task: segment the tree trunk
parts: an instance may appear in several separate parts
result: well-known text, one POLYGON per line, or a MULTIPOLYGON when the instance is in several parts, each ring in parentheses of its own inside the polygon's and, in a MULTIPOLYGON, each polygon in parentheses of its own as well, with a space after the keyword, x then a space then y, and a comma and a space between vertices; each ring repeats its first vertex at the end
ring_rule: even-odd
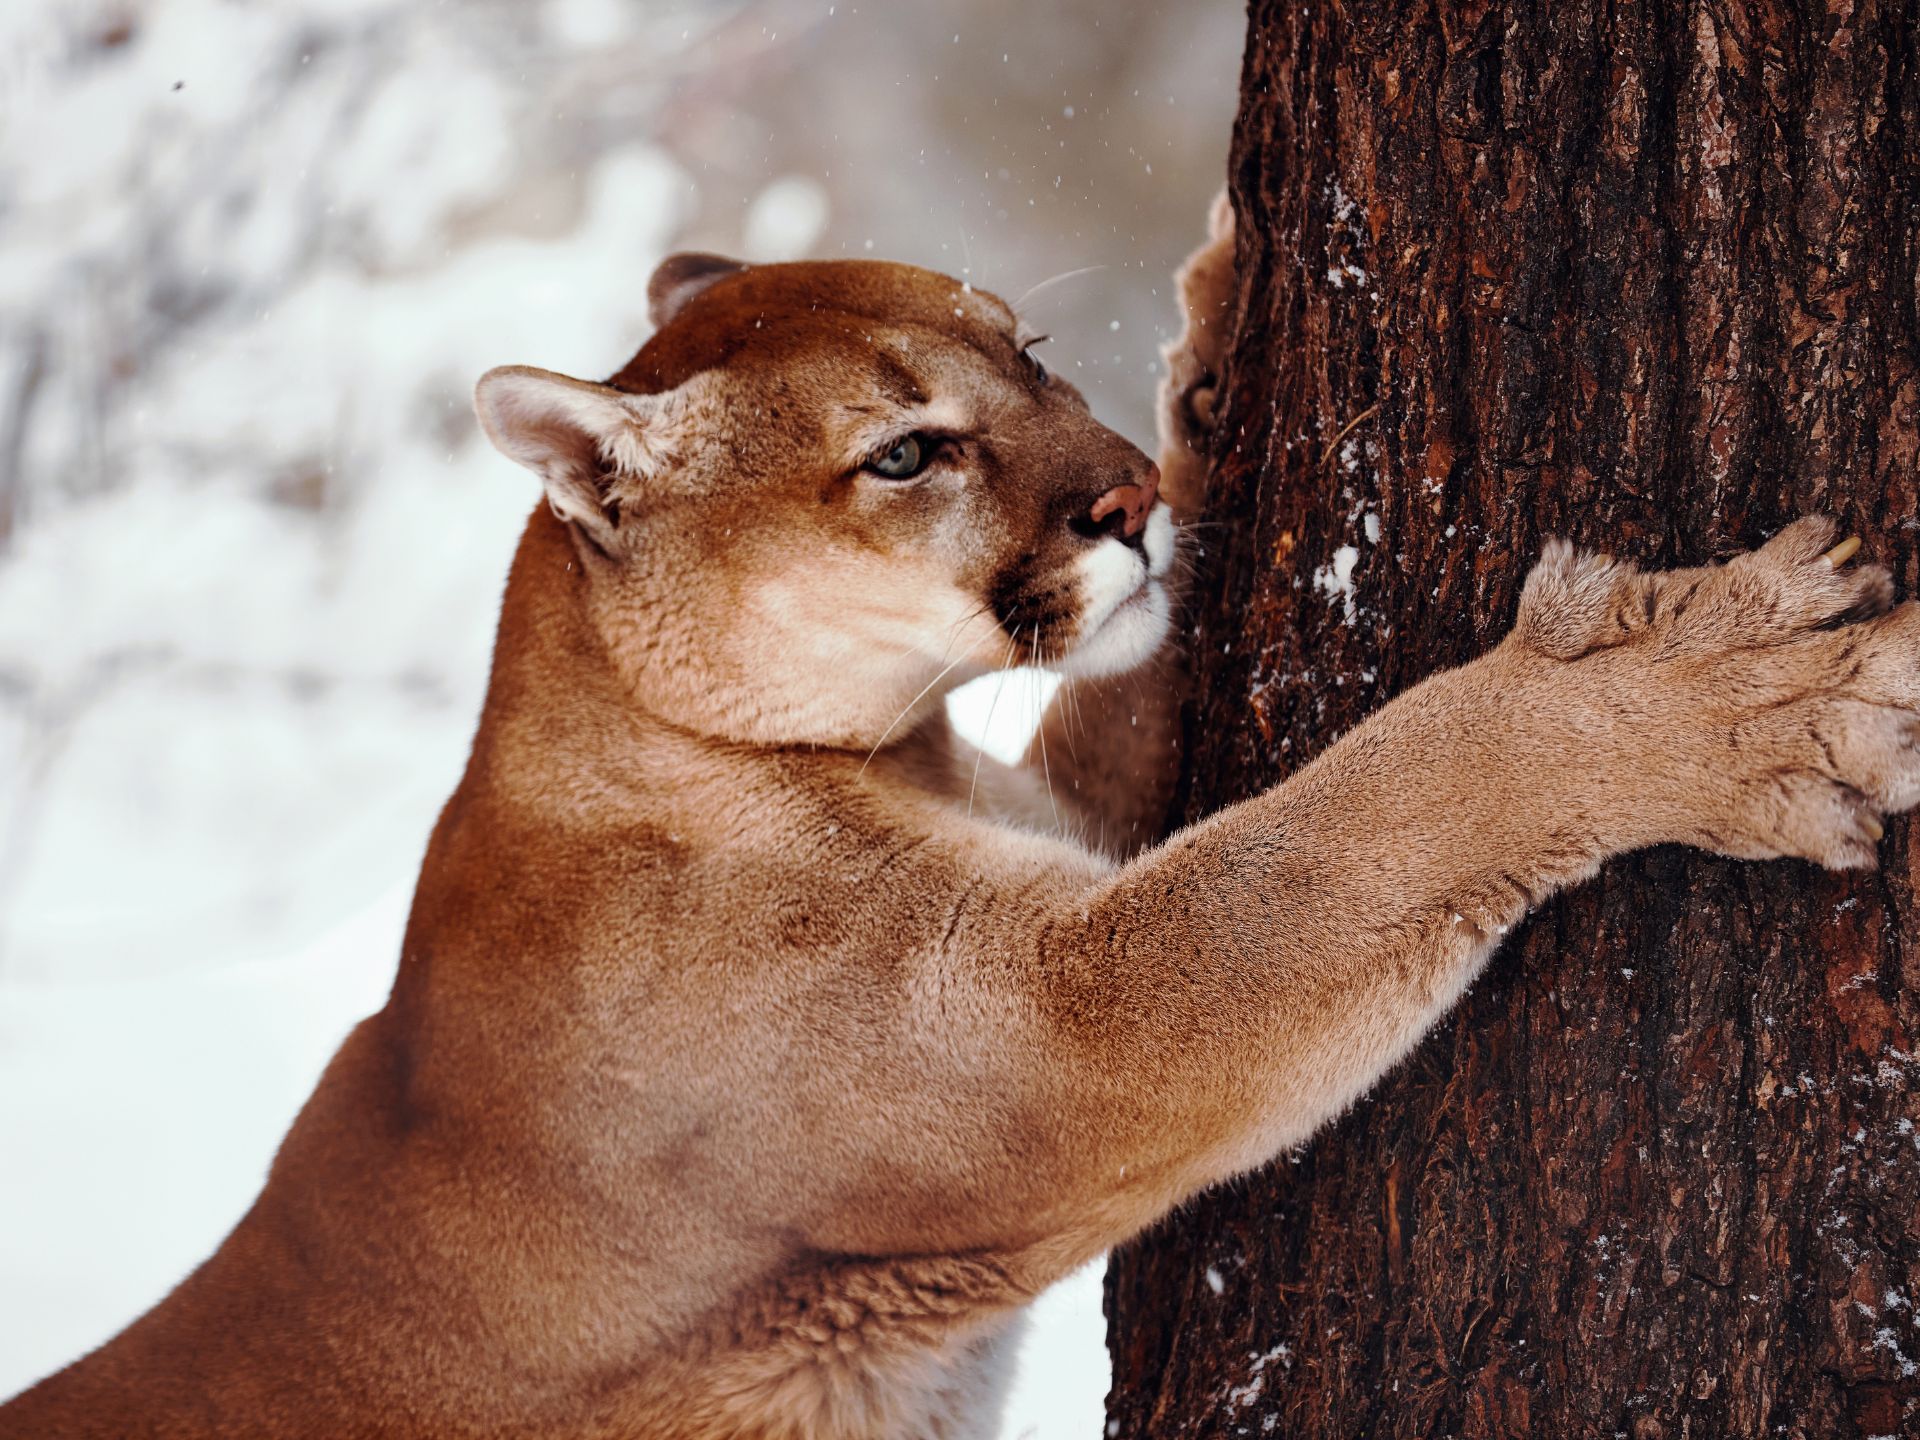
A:
MULTIPOLYGON (((1230 173, 1239 226, 1239 326, 1223 394, 1207 575, 1194 635, 1199 672, 1180 818, 1191 819, 1277 781, 1398 690, 1493 644, 1511 623, 1520 580, 1553 534, 1653 565, 1693 563, 1748 547, 1807 510, 1834 512, 1915 593, 1920 222, 1920 35, 1913 2, 1486 4, 1255 0, 1230 173)), ((1619 861, 1517 931, 1465 1002, 1371 1097, 1296 1155, 1208 1197, 1114 1258, 1108 1284, 1115 1372, 1108 1433, 1119 1437, 1920 1436, 1920 962, 1920 826, 1892 825, 1879 874, 1839 878, 1796 863, 1747 865, 1666 849, 1619 861)))

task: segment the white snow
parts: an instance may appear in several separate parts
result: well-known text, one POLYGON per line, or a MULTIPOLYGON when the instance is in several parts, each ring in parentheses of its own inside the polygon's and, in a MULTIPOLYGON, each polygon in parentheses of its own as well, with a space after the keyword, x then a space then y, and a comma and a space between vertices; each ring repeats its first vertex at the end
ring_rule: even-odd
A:
POLYGON ((743 250, 747 259, 766 262, 792 260, 805 256, 815 247, 827 224, 831 210, 826 190, 816 181, 803 175, 785 175, 769 183, 750 203, 744 223, 743 250))
POLYGON ((0 1185, 0 1396, 67 1361, 135 1318, 214 1248, 253 1200, 267 1160, 346 1029, 384 1000, 410 887, 402 883, 376 896, 305 949, 287 956, 183 975, 7 984, 0 1022, 0 1136, 9 1182, 0 1185))
POLYGON ((1357 617, 1357 592, 1353 575, 1359 556, 1357 548, 1350 545, 1342 545, 1336 549, 1329 564, 1315 568, 1312 584, 1332 601, 1342 604, 1344 622, 1351 625, 1357 617))

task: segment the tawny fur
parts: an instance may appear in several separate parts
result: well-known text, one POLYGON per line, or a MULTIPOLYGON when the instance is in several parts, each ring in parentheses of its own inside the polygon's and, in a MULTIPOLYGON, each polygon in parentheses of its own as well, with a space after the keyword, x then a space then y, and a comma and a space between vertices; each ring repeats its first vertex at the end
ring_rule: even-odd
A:
MULTIPOLYGON (((0 1410, 0 1437, 978 1437, 992 1433, 1014 1320, 1041 1289, 1205 1187, 1303 1140, 1409 1051, 1531 905, 1620 852, 1665 841, 1866 866, 1881 815, 1919 800, 1920 609, 1892 606, 1885 572, 1829 564, 1830 525, 1812 519, 1726 567, 1654 575, 1556 546, 1529 579, 1513 635, 1486 657, 1411 689, 1281 787, 1145 849, 1168 777, 1175 681, 1162 671, 1071 679, 1024 768, 983 760, 948 732, 941 699, 955 683, 1012 662, 1103 672, 1143 658, 1165 626, 1165 521, 1134 538, 1087 522, 1103 491, 1150 485, 1148 461, 1023 356, 1008 307, 946 278, 883 263, 739 267, 701 257, 664 266, 652 290, 663 328, 609 386, 497 371, 479 392, 488 433, 546 483, 506 590, 492 683, 467 772, 430 841, 392 1001, 350 1036, 287 1139, 257 1204, 211 1261, 115 1341, 0 1410), (909 428, 941 437, 934 464, 903 482, 862 466, 909 428)), ((1172 356, 1164 479, 1173 500, 1197 505, 1231 291, 1231 224, 1185 272, 1188 337, 1172 356)))

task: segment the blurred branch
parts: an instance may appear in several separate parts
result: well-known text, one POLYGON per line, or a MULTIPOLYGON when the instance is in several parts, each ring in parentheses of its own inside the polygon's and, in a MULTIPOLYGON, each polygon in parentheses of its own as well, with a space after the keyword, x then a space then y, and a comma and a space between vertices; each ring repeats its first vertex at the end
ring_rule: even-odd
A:
POLYGON ((27 434, 45 378, 48 338, 44 328, 32 328, 22 349, 22 362, 8 394, 4 418, 0 418, 0 553, 5 552, 15 527, 24 490, 23 468, 27 434))

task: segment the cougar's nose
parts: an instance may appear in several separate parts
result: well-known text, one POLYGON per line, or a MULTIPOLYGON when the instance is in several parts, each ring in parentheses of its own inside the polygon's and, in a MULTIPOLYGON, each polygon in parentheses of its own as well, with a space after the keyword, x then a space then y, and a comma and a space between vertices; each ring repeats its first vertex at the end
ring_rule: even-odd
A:
POLYGON ((1140 483, 1117 486, 1107 491, 1094 502, 1088 517, 1096 533, 1107 527, 1102 523, 1116 513, 1122 515, 1121 532, 1127 539, 1137 536, 1145 526, 1148 515, 1157 497, 1160 475, 1158 464, 1149 463, 1145 476, 1140 483))

